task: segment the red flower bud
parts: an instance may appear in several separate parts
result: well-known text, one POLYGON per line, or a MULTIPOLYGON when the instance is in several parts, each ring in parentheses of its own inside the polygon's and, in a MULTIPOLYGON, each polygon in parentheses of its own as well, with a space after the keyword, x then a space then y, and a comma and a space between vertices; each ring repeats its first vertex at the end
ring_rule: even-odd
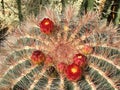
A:
POLYGON ((46 59, 44 63, 45 65, 49 66, 53 64, 53 60, 51 56, 50 58, 49 54, 47 57, 46 55, 46 59))
POLYGON ((77 65, 83 68, 84 67, 85 67, 87 63, 87 59, 86 61, 87 57, 82 54, 78 53, 80 54, 76 54, 73 58, 73 62, 77 65))
POLYGON ((53 31, 54 27, 54 25, 53 21, 52 21, 48 18, 44 18, 39 24, 41 32, 46 33, 44 34, 49 34, 53 31))
POLYGON ((62 62, 57 64, 57 68, 60 73, 64 73, 66 69, 67 66, 68 65, 62 62))
POLYGON ((92 47, 88 45, 84 45, 82 49, 82 53, 88 55, 86 54, 91 54, 93 52, 93 48, 92 47))
POLYGON ((33 52, 31 58, 31 59, 34 64, 38 64, 44 61, 45 59, 45 55, 39 50, 37 50, 33 52))
POLYGON ((73 63, 73 64, 67 66, 65 74, 67 78, 68 79, 72 81, 79 81, 77 80, 81 79, 82 73, 82 69, 77 65, 73 63))

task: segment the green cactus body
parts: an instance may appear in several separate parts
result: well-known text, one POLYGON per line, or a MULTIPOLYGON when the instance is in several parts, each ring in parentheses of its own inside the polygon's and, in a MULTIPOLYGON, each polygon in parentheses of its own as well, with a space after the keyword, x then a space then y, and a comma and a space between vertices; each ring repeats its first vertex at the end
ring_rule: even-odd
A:
POLYGON ((65 9, 65 13, 60 16, 51 10, 47 9, 44 17, 42 16, 34 17, 30 17, 17 28, 13 33, 9 35, 7 39, 4 43, 4 47, 1 47, 0 54, 0 90, 119 90, 120 88, 120 33, 118 32, 118 28, 112 25, 106 26, 105 22, 100 20, 98 14, 93 12, 89 12, 82 16, 78 17, 74 12, 74 7, 70 6, 65 9), (72 58, 74 54, 79 53, 84 45, 89 45, 93 48, 93 52, 87 55, 86 54, 88 64, 84 70, 82 77, 80 80, 74 82, 67 79, 68 78, 57 71, 56 64, 59 62, 64 62, 68 64, 72 64, 72 58), (37 64, 33 64, 31 60, 31 55, 34 50, 40 50, 46 54, 52 56, 54 64, 52 66, 48 66, 43 63, 37 64), (54 30, 50 34, 46 34, 42 32, 39 26, 40 21, 45 17, 50 18, 54 23, 54 30))

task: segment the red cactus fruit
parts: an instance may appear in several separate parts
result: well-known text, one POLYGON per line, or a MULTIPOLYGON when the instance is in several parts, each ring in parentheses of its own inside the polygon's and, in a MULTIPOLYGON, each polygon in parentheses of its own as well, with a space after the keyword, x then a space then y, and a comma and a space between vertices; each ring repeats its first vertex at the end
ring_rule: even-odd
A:
POLYGON ((86 58, 87 60, 87 57, 86 56, 80 53, 78 54, 76 54, 73 58, 73 62, 77 65, 83 68, 86 66, 87 62, 86 58))
POLYGON ((77 80, 81 79, 82 73, 82 69, 77 65, 73 63, 67 66, 65 74, 68 80, 73 81, 79 81, 77 80))
POLYGON ((31 58, 32 62, 35 64, 39 64, 44 61, 45 61, 45 55, 39 50, 35 50, 37 51, 33 51, 31 58))
POLYGON ((44 34, 49 34, 53 31, 54 27, 54 25, 53 21, 52 21, 48 18, 44 18, 39 24, 41 32, 46 33, 44 34))
POLYGON ((63 63, 65 62, 61 62, 57 64, 57 68, 59 72, 64 74, 65 70, 66 70, 67 64, 63 63))
POLYGON ((82 53, 87 55, 92 53, 93 52, 93 48, 92 47, 88 45, 84 45, 82 49, 82 53))

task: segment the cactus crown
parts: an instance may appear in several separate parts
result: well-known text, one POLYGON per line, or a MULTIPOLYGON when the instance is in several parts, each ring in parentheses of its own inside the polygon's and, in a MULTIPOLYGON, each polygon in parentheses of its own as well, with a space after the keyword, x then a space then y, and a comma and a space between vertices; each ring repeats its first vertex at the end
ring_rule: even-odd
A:
MULTIPOLYGON (((89 12, 82 16, 78 16, 74 14, 74 7, 70 6, 66 8, 64 13, 60 16, 51 9, 46 9, 44 16, 40 15, 36 17, 31 16, 20 26, 11 34, 9 36, 5 42, 3 47, 1 47, 0 58, 1 58, 0 63, 0 90, 7 90, 11 89, 16 90, 49 90, 47 89, 54 90, 80 90, 78 89, 85 90, 91 90, 89 89, 98 90, 118 90, 120 87, 120 44, 120 33, 118 32, 118 28, 112 25, 106 26, 105 22, 100 20, 100 14, 93 12, 89 12), (85 49, 85 55, 87 58, 87 65, 84 69, 81 79, 74 82, 71 81, 58 71, 56 65, 61 62, 63 62, 67 64, 71 64, 74 54, 79 53, 83 53, 84 50, 82 49, 86 44, 92 47, 93 51, 91 53, 90 49, 85 49), (31 55, 34 50, 38 50, 42 51, 46 55, 52 56, 53 62, 51 66, 47 65, 42 62, 38 64, 33 64, 31 60, 31 55), (44 18, 48 18, 55 24, 53 29, 51 25, 47 30, 50 30, 49 34, 41 31, 46 30, 46 29, 40 28, 40 23, 44 18), (87 51, 90 54, 86 54, 87 51)), ((48 22, 44 25, 48 25, 48 22)), ((72 71, 77 71, 75 69, 72 71)))

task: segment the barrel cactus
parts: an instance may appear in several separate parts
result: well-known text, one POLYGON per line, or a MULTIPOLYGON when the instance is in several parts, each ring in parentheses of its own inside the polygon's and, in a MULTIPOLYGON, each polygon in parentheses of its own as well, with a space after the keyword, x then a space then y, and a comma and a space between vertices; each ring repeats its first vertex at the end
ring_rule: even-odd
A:
POLYGON ((8 36, 6 41, 2 44, 5 46, 0 47, 0 86, 0 90, 119 90, 120 88, 120 35, 119 28, 111 24, 107 27, 106 24, 103 20, 100 20, 100 14, 93 12, 88 12, 81 16, 74 13, 75 9, 71 5, 64 10, 64 12, 62 15, 58 13, 51 9, 46 8, 45 11, 41 12, 38 16, 34 17, 35 16, 29 16, 18 28, 14 28, 15 30, 8 36))

